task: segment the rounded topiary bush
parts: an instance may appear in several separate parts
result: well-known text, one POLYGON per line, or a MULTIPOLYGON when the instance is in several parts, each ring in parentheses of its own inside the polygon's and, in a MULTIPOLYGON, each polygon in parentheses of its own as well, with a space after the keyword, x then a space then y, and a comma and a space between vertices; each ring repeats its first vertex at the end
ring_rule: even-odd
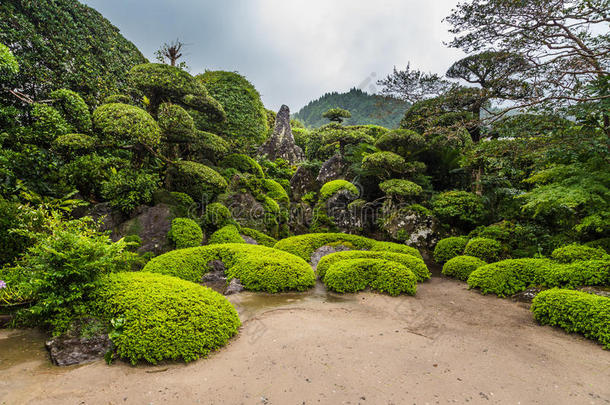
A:
POLYGON ((454 190, 442 193, 434 197, 432 201, 432 207, 434 214, 443 222, 455 226, 465 228, 470 228, 479 223, 485 214, 482 197, 470 192, 454 190))
POLYGON ((93 118, 94 127, 103 135, 105 141, 120 145, 131 144, 135 142, 152 147, 156 146, 160 143, 161 137, 161 131, 156 121, 145 111, 137 107, 125 104, 117 103, 112 103, 108 104, 103 104, 94 111, 93 118))
POLYGON ((402 244, 391 242, 376 241, 370 248, 371 251, 380 251, 400 253, 406 254, 414 256, 423 260, 423 258, 419 250, 413 247, 402 244))
POLYGON ((232 215, 229 209, 224 205, 220 203, 212 203, 207 206, 203 217, 203 221, 206 228, 211 229, 216 229, 224 226, 228 224, 233 223, 232 215))
POLYGON ((442 274, 462 280, 467 280, 471 273, 478 268, 487 264, 486 262, 476 257, 468 256, 456 256, 445 263, 442 269, 442 274))
POLYGON ((566 264, 558 264, 548 267, 543 267, 537 270, 535 282, 548 287, 561 287, 574 288, 582 286, 610 286, 610 259, 596 260, 576 261, 566 264))
POLYGON ((240 232, 241 235, 244 235, 254 239, 258 244, 268 247, 273 247, 277 242, 277 240, 255 229, 249 228, 241 227, 240 232))
POLYGON ((228 280, 238 278, 247 290, 257 291, 276 292, 291 290, 302 291, 311 287, 315 284, 315 275, 310 265, 301 258, 283 251, 258 245, 230 243, 224 243, 172 251, 154 258, 146 264, 143 271, 170 275, 194 282, 199 282, 204 274, 211 270, 209 263, 216 260, 223 261, 225 268, 225 274, 228 280))
POLYGON ((92 128, 92 124, 91 117, 88 106, 79 94, 71 90, 65 89, 61 89, 53 91, 49 94, 49 98, 53 100, 53 105, 62 115, 71 126, 73 130, 76 130, 80 132, 89 132, 92 128))
POLYGON ((358 188, 350 182, 345 180, 333 180, 324 184, 320 190, 320 201, 325 201, 341 190, 345 190, 357 197, 359 194, 358 188))
POLYGON ((259 163, 249 156, 242 154, 235 153, 227 156, 220 162, 220 166, 224 168, 233 168, 243 173, 249 173, 261 178, 265 176, 262 168, 259 163))
POLYGON ((550 325, 560 327, 569 332, 580 333, 589 338, 600 342, 606 349, 610 349, 610 298, 577 291, 558 289, 550 289, 539 293, 533 300, 531 309, 536 320, 543 325, 550 325))
POLYGON ((502 249, 502 245, 497 241, 492 239, 479 237, 469 240, 464 250, 464 255, 473 256, 481 259, 489 263, 496 261, 500 258, 500 256, 502 249))
POLYGON ((380 259, 364 258, 366 259, 352 259, 339 261, 331 265, 328 269, 324 278, 325 285, 330 289, 337 292, 346 293, 350 293, 363 290, 368 287, 375 290, 395 296, 403 293, 415 296, 416 290, 417 278, 409 268, 397 262, 380 259))
POLYGON ((168 234, 169 239, 172 241, 177 249, 199 246, 202 244, 203 238, 203 233, 201 228, 194 220, 187 218, 176 218, 172 221, 170 230, 168 234))
POLYGON ((154 364, 164 360, 182 360, 187 362, 197 359, 222 346, 239 331, 240 321, 236 310, 226 298, 210 289, 187 281, 165 275, 142 272, 123 272, 104 276, 99 282, 96 292, 95 307, 101 318, 114 323, 111 336, 117 356, 135 364, 139 361, 146 361, 154 364))
POLYGON ((461 237, 451 237, 442 239, 436 244, 433 254, 435 262, 442 264, 453 258, 462 254, 468 242, 468 238, 460 236, 461 237))
POLYGON ((362 160, 362 169, 379 172, 379 175, 386 178, 390 177, 391 173, 401 173, 405 171, 405 166, 406 162, 404 158, 397 154, 392 152, 385 151, 383 152, 376 152, 365 156, 362 160))
POLYGON ((210 244, 239 243, 246 243, 244 239, 241 236, 237 225, 230 224, 222 227, 212 234, 208 242, 210 244))
POLYGON ((537 274, 544 272, 543 269, 557 265, 548 259, 540 259, 527 258, 523 259, 514 259, 504 260, 479 267, 471 273, 467 280, 469 288, 479 288, 483 294, 489 293, 493 293, 501 297, 509 296, 518 292, 524 291, 537 280, 537 274))
POLYGON ((196 201, 203 199, 209 200, 226 189, 227 183, 225 179, 217 172, 211 168, 203 164, 190 161, 179 161, 172 164, 169 169, 170 183, 173 191, 183 192, 189 195, 196 201))
POLYGON ((408 180, 398 179, 392 179, 382 182, 380 185, 380 189, 387 195, 395 197, 399 199, 412 199, 420 195, 423 191, 422 187, 415 183, 408 180))
POLYGON ((327 271, 332 265, 341 261, 357 259, 370 259, 374 260, 381 259, 390 262, 396 262, 410 269, 415 275, 418 281, 424 281, 429 279, 431 275, 427 267, 422 259, 416 256, 409 254, 400 253, 385 251, 374 251, 352 250, 333 253, 322 257, 317 265, 316 270, 318 277, 323 281, 327 271))
POLYGON ((193 141, 195 134, 195 127, 193 119, 184 108, 176 104, 168 103, 164 103, 160 105, 158 112, 158 123, 163 133, 165 140, 178 143, 193 141))
POLYGON ((605 251, 604 249, 574 244, 561 247, 554 250, 551 255, 553 259, 561 263, 570 263, 575 261, 592 260, 598 260, 610 257, 605 251))
POLYGON ((52 143, 52 149, 55 151, 67 156, 74 154, 83 154, 94 149, 97 140, 91 136, 83 134, 75 134, 72 133, 58 136, 52 143))

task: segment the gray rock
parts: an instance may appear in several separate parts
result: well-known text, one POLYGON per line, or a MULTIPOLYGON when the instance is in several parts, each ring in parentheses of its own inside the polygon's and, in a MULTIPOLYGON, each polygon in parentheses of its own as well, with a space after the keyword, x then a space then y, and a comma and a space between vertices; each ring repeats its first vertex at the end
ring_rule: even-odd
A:
POLYGON ((399 240, 410 246, 418 248, 431 250, 435 246, 439 239, 441 229, 440 224, 436 218, 432 216, 427 216, 423 214, 409 209, 404 208, 402 209, 385 209, 383 213, 384 220, 382 228, 392 239, 399 240))
POLYGON ((154 206, 141 206, 136 209, 134 217, 122 223, 114 230, 113 239, 116 240, 128 235, 136 234, 141 238, 142 242, 138 252, 151 252, 157 255, 164 253, 172 249, 172 245, 167 236, 171 226, 171 222, 174 217, 170 206, 165 204, 158 204, 154 206))
POLYGON ((336 154, 324 162, 321 167, 316 180, 318 182, 322 185, 330 181, 338 179, 345 179, 346 172, 348 167, 344 161, 341 155, 336 154))
POLYGON ((224 295, 231 295, 237 293, 238 293, 244 290, 244 286, 241 283, 239 279, 232 279, 229 284, 226 288, 224 292, 224 295))
POLYGON ((93 337, 83 337, 61 336, 48 341, 45 345, 50 354, 51 359, 53 363, 59 366, 65 366, 85 363, 97 360, 101 358, 111 349, 112 345, 108 335, 104 333, 93 337))
POLYGON ((531 287, 521 292, 512 295, 512 299, 516 301, 522 302, 531 303, 534 298, 544 289, 536 287, 535 287, 531 287))
POLYGON ((241 236, 247 244, 256 245, 258 245, 258 242, 253 238, 249 236, 241 234, 241 236))
POLYGON ((259 148, 258 153, 262 155, 266 155, 270 160, 281 158, 293 164, 301 162, 305 159, 302 149, 296 145, 290 124, 290 111, 287 105, 282 105, 276 117, 274 130, 270 138, 259 148))
POLYGON ((327 215, 332 218, 335 225, 339 230, 347 232, 353 228, 354 218, 352 218, 352 211, 348 209, 348 205, 358 197, 347 190, 340 190, 328 199, 325 207, 327 215))
POLYGON ((310 258, 310 264, 315 271, 319 262, 321 258, 327 255, 338 252, 352 250, 348 247, 343 245, 338 245, 334 246, 324 245, 313 252, 310 258))
POLYGON ((115 230, 124 218, 119 214, 113 211, 108 202, 96 204, 89 208, 84 214, 91 217, 96 220, 101 220, 100 231, 111 231, 115 230))
POLYGON ((265 220, 265 210, 262 204, 250 193, 230 193, 232 194, 227 194, 221 202, 225 204, 231 213, 233 218, 243 227, 252 228, 263 232, 267 232, 265 220))
POLYGON ((318 185, 311 171, 302 166, 297 169, 290 181, 291 191, 291 195, 292 201, 299 202, 304 195, 309 192, 318 190, 318 185))

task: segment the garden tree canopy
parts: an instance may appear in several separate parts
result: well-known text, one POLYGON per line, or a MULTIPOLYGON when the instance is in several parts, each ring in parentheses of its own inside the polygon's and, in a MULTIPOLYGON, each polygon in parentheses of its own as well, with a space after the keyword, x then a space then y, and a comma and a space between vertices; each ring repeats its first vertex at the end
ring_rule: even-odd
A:
POLYGON ((323 114, 323 117, 326 118, 332 122, 342 123, 344 118, 350 118, 352 114, 348 111, 344 109, 338 108, 331 108, 323 114))
MULTIPOLYGON (((50 91, 61 88, 67 88, 80 93, 89 104, 94 104, 105 96, 122 91, 126 86, 126 73, 132 66, 147 61, 133 44, 124 38, 112 24, 96 11, 75 1, 69 0, 41 0, 37 1, 3 0, 0 4, 0 42, 11 48, 21 67, 13 81, 13 86, 35 100, 44 98, 50 91)), ((3 98, 5 102, 14 99, 3 98)))
POLYGON ((383 86, 381 93, 414 103, 423 100, 427 98, 440 96, 451 88, 451 83, 443 79, 438 74, 428 73, 412 69, 408 63, 404 70, 398 70, 394 67, 393 72, 384 79, 378 81, 379 85, 383 86))
POLYGON ((240 150, 247 149, 254 145, 260 144, 266 139, 269 129, 267 121, 267 112, 261 100, 260 95, 253 85, 243 76, 235 72, 217 71, 206 71, 205 73, 197 76, 197 81, 206 87, 212 97, 222 105, 227 115, 227 119, 221 122, 214 122, 204 116, 194 116, 198 129, 212 132, 222 136, 240 150))
MULTIPOLYGON (((531 96, 514 108, 551 101, 555 104, 597 100, 610 97, 603 84, 607 82, 610 71, 610 35, 607 29, 609 19, 607 11, 610 7, 608 0, 527 0, 519 1, 497 0, 474 0, 458 4, 446 20, 453 26, 450 32, 456 35, 450 43, 452 47, 460 48, 469 53, 497 49, 512 53, 519 53, 530 66, 525 72, 532 89, 531 96), (597 90, 587 85, 595 83, 597 90)), ((606 118, 606 128, 610 124, 606 118)))
POLYGON ((151 147, 159 145, 161 132, 157 122, 145 111, 137 107, 125 104, 115 103, 101 105, 96 109, 93 115, 93 120, 95 128, 103 135, 104 141, 113 144, 123 146, 131 146, 135 144, 139 144, 151 147))

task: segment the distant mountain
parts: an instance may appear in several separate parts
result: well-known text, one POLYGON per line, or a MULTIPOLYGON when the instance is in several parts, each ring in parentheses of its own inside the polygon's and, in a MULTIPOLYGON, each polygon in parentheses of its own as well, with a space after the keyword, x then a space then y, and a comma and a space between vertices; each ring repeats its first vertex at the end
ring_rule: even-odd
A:
POLYGON ((371 124, 383 126, 389 128, 396 128, 410 104, 394 98, 368 94, 360 89, 352 88, 349 92, 345 93, 331 92, 333 93, 327 93, 315 101, 312 101, 292 116, 303 122, 307 127, 314 128, 319 127, 330 122, 321 115, 330 108, 339 107, 351 111, 352 117, 343 122, 348 125, 360 125, 371 124))

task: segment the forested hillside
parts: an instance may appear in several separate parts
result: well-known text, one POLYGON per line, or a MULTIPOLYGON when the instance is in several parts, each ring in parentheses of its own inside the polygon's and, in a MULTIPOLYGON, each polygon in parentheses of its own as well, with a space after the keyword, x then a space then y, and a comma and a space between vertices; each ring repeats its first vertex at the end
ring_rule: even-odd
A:
POLYGON ((318 99, 310 102, 293 116, 304 123, 307 127, 316 128, 328 123, 327 119, 323 118, 322 114, 332 108, 339 107, 350 111, 351 117, 344 122, 349 125, 376 125, 383 126, 387 128, 396 128, 409 105, 410 104, 392 97, 386 97, 369 94, 359 89, 354 88, 346 93, 341 93, 335 92, 327 93, 318 99))

